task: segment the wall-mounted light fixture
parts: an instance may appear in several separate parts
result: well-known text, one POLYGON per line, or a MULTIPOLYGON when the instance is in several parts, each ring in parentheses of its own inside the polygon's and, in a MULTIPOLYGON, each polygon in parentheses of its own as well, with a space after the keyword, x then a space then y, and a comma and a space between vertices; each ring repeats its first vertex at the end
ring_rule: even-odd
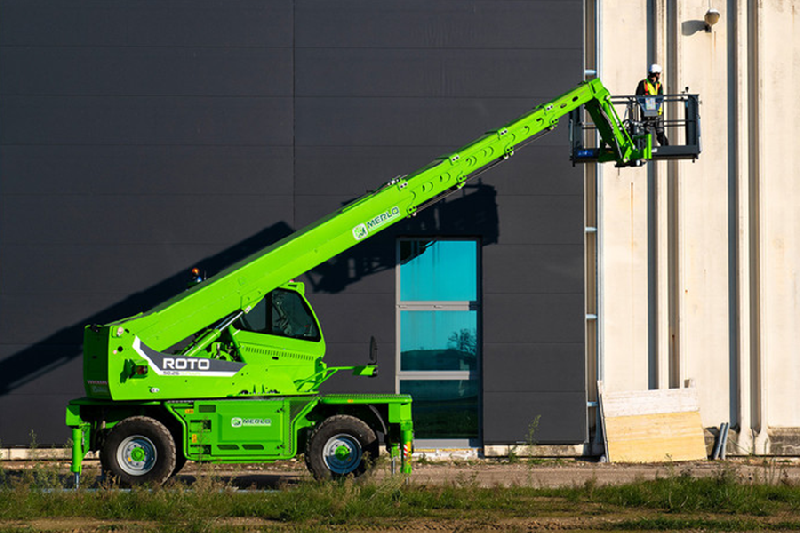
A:
POLYGON ((712 32, 712 26, 716 24, 719 20, 721 15, 719 11, 715 8, 711 8, 704 14, 705 30, 707 32, 712 32))

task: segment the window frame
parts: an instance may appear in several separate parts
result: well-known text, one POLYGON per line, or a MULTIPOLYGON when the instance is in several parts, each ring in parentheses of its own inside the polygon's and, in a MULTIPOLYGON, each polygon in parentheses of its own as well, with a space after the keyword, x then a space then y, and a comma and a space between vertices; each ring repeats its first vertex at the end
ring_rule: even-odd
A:
POLYGON ((478 435, 470 438, 445 438, 425 439, 415 438, 415 446, 422 448, 438 448, 442 447, 465 448, 478 448, 482 440, 482 386, 481 373, 483 356, 482 352, 481 271, 481 242, 479 237, 413 236, 406 236, 397 238, 396 247, 396 255, 397 259, 395 291, 396 364, 395 371, 395 389, 399 394, 402 381, 476 381, 478 386, 478 435), (430 370, 402 370, 401 340, 402 336, 401 315, 403 311, 476 311, 477 359, 475 370, 454 371, 430 370), (475 294, 476 300, 452 301, 433 300, 429 301, 401 301, 401 243, 420 240, 437 241, 463 241, 475 243, 475 294))

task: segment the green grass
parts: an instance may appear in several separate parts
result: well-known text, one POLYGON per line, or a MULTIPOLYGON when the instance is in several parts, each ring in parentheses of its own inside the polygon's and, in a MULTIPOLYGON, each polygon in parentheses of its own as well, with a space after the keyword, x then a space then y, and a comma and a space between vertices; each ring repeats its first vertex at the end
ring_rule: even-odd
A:
POLYGON ((35 467, 15 477, 0 476, 0 531, 32 531, 31 522, 37 519, 66 520, 65 531, 72 530, 69 520, 91 519, 108 522, 97 530, 138 531, 248 531, 254 528, 236 525, 237 520, 257 525, 257 531, 327 531, 330 526, 367 528, 377 523, 402 525, 410 520, 449 521, 470 520, 488 524, 501 519, 529 519, 533 517, 584 517, 594 520, 590 529, 622 531, 643 530, 708 530, 715 531, 766 530, 800 530, 800 488, 785 484, 749 483, 741 481, 733 470, 721 470, 712 477, 700 478, 678 475, 619 486, 598 486, 593 481, 580 486, 551 489, 528 487, 480 487, 469 476, 460 476, 445 485, 405 484, 401 476, 381 481, 368 480, 333 483, 304 482, 273 492, 236 492, 231 486, 209 476, 201 476, 190 486, 174 483, 162 488, 120 491, 108 486, 91 491, 52 490, 62 488, 64 478, 44 467, 35 467))
POLYGON ((658 509, 668 513, 688 513, 705 512, 721 514, 739 514, 751 516, 771 516, 783 509, 798 514, 800 510, 800 490, 796 487, 783 484, 765 484, 740 482, 734 469, 723 469, 710 477, 696 478, 684 475, 672 476, 648 482, 642 482, 615 487, 602 487, 592 491, 592 495, 596 500, 621 507, 658 509))

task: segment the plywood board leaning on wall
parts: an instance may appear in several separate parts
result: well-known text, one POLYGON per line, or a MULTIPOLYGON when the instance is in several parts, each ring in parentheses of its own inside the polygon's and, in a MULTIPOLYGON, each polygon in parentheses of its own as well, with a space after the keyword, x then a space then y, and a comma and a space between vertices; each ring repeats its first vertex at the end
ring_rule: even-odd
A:
POLYGON ((696 388, 605 392, 602 382, 598 382, 606 455, 608 462, 653 462, 703 460, 707 458, 696 388))

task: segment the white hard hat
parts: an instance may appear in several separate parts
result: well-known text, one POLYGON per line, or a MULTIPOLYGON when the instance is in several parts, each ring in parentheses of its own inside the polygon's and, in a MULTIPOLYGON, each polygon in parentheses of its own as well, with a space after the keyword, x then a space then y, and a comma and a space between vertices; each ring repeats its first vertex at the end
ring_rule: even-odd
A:
POLYGON ((660 73, 662 72, 662 68, 659 64, 655 63, 654 63, 650 65, 648 72, 651 73, 660 73))

